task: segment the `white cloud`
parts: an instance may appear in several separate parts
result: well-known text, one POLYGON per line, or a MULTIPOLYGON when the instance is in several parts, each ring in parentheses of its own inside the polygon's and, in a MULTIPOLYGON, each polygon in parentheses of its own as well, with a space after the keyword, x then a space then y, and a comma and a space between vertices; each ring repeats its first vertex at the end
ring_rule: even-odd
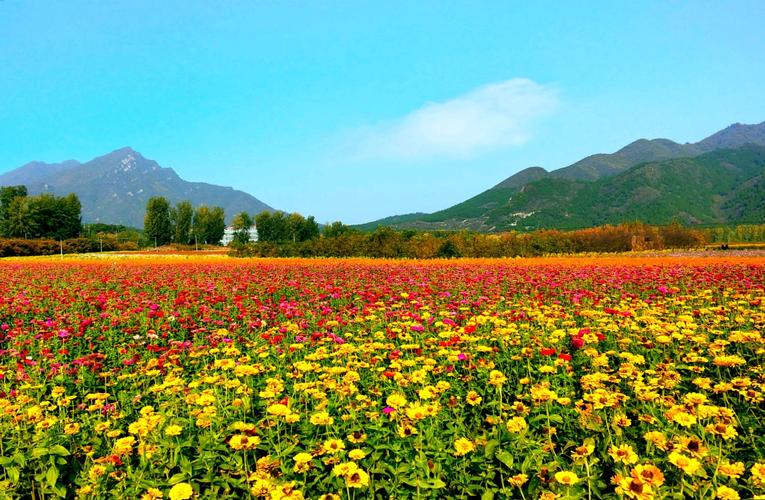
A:
POLYGON ((552 112, 557 103, 557 97, 554 89, 527 79, 516 78, 479 87, 464 95, 442 102, 428 103, 406 115, 393 121, 355 130, 348 138, 353 144, 352 149, 363 158, 395 158, 407 160, 437 157, 466 157, 488 150, 523 144, 529 140, 531 126, 536 119, 552 112))

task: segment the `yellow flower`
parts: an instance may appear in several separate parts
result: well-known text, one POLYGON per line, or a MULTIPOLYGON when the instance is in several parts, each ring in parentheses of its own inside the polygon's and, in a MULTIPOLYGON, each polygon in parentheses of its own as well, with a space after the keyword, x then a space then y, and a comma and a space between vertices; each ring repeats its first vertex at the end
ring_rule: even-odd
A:
POLYGON ((638 462, 638 457, 631 446, 626 444, 623 444, 618 447, 614 445, 611 446, 608 453, 612 458, 615 462, 629 465, 638 462))
POLYGON ((293 481, 293 483, 284 484, 270 491, 270 496, 271 500, 303 500, 304 497, 301 491, 295 489, 295 485, 293 481))
POLYGON ((633 476, 623 477, 617 475, 615 478, 617 486, 616 489, 616 493, 627 498, 638 500, 652 500, 656 497, 650 485, 633 476))
POLYGON ((397 428, 397 433, 399 437, 404 438, 417 434, 418 434, 417 428, 408 423, 402 423, 397 428))
POLYGON ((722 437, 725 441, 736 437, 738 434, 736 430, 733 425, 722 423, 717 423, 715 424, 710 424, 706 426, 706 430, 708 433, 722 437))
POLYGON ((507 377, 499 370, 492 370, 489 375, 489 379, 488 383, 496 387, 500 387, 507 381, 507 377))
POLYGON ((180 435, 183 429, 181 426, 177 425, 170 425, 165 428, 165 435, 171 437, 180 435))
POLYGON ((362 450, 358 449, 354 449, 349 452, 348 455, 352 460, 360 460, 366 457, 367 453, 362 450))
POLYGON ((290 409, 285 405, 280 403, 276 403, 268 406, 267 409, 267 413, 272 415, 279 416, 284 416, 290 413, 290 409))
POLYGON ((527 423, 523 417, 513 417, 509 419, 506 425, 508 431, 512 433, 519 433, 524 430, 528 427, 527 423))
POLYGON ((323 444, 324 453, 335 454, 342 452, 345 448, 343 441, 339 439, 327 439, 323 444))
POLYGON ((253 483, 250 489, 250 493, 254 496, 259 497, 263 497, 268 495, 270 491, 274 490, 274 486, 271 480, 267 478, 256 478, 253 483))
POLYGON ((428 409, 426 406, 416 403, 415 403, 408 406, 406 410, 406 414, 408 418, 414 421, 421 420, 427 417, 428 413, 428 409))
POLYGON ((672 420, 676 423, 685 427, 689 427, 692 425, 696 424, 697 420, 695 416, 685 412, 676 412, 672 417, 672 420))
POLYGON ((367 436, 365 433, 358 431, 354 431, 354 432, 347 435, 347 438, 349 442, 356 444, 364 442, 367 438, 367 436))
POLYGON ((733 489, 726 486, 722 485, 717 488, 715 494, 715 498, 726 500, 739 500, 740 498, 739 494, 733 489))
POLYGON ((238 434, 240 435, 235 435, 230 438, 229 443, 232 449, 237 450, 241 450, 245 448, 247 444, 247 436, 242 434, 238 434))
POLYGON ((752 477, 752 481, 756 486, 761 487, 765 486, 765 463, 756 463, 751 467, 750 472, 752 477))
POLYGON ((463 456, 475 450, 475 444, 470 440, 466 438, 462 437, 455 440, 454 445, 455 450, 454 454, 458 456, 463 456))
POLYGON ((91 482, 95 482, 106 473, 106 467, 99 464, 94 464, 88 472, 88 476, 91 482))
POLYGON ((369 483, 369 477, 368 473, 360 469, 358 469, 352 473, 345 476, 346 484, 348 487, 357 488, 366 487, 369 483))
POLYGON ((192 497, 194 492, 190 484, 186 483, 178 483, 172 487, 168 494, 168 498, 171 500, 186 500, 192 497))
POLYGON ((482 397, 475 391, 472 391, 472 390, 467 393, 466 398, 467 403, 472 406, 476 406, 482 402, 482 397))
POLYGON ((359 466, 353 462, 345 462, 335 465, 333 468, 332 473, 337 476, 341 477, 345 477, 357 471, 359 466))
POLYGON ((687 474, 692 475, 701 468, 701 465, 697 459, 687 457, 677 452, 671 452, 668 458, 671 463, 681 469, 687 474))
POLYGON ((78 433, 80 430, 80 424, 76 423, 69 423, 64 426, 64 430, 65 434, 69 435, 73 435, 78 433))
POLYGON ((94 427, 95 432, 100 433, 102 433, 106 431, 111 426, 111 422, 107 421, 105 422, 101 422, 97 423, 94 427))
POLYGON ((158 500, 163 498, 163 494, 162 491, 156 488, 149 488, 143 496, 142 494, 141 500, 158 500))
POLYGON ((406 405, 407 401, 406 397, 399 393, 392 393, 386 400, 386 404, 394 409, 398 409, 406 405))
POLYGON ((572 457, 575 460, 580 460, 590 455, 594 452, 594 442, 590 439, 584 441, 583 445, 577 447, 572 453, 572 457))
POLYGON ((135 438, 132 436, 126 436, 128 437, 121 438, 116 441, 113 447, 113 453, 117 455, 124 455, 132 453, 132 448, 135 442, 135 438))
POLYGON ((648 464, 642 464, 636 466, 631 473, 632 477, 636 478, 645 483, 654 486, 661 486, 665 481, 664 473, 654 465, 648 464))
POLYGON ((308 453, 302 452, 297 454, 292 458, 295 462, 293 469, 295 472, 302 473, 307 472, 311 467, 310 463, 313 457, 308 453))
POLYGON ((743 474, 745 470, 745 466, 743 462, 739 462, 731 463, 726 461, 719 465, 719 472, 724 475, 731 478, 739 478, 743 474))
POLYGON ((652 444, 661 450, 665 451, 667 449, 668 441, 667 437, 662 432, 658 431, 649 431, 644 434, 644 439, 652 444))
POLYGON ((528 476, 525 474, 518 474, 509 478, 508 481, 511 485, 518 487, 522 486, 524 484, 528 481, 528 476))
POLYGON ((323 411, 313 414, 310 418, 310 423, 314 425, 330 425, 334 423, 334 418, 330 416, 328 412, 323 411))
POLYGON ((564 485, 569 486, 576 484, 579 480, 578 475, 571 471, 560 471, 555 474, 555 480, 559 483, 564 485))

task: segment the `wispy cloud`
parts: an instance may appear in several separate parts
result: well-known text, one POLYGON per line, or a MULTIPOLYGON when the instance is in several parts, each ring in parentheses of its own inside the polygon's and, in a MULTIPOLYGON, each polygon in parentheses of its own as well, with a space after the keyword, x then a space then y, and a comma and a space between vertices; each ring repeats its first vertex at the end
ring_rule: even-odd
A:
POLYGON ((527 79, 516 78, 479 87, 466 94, 446 101, 428 103, 396 120, 354 130, 345 138, 352 143, 357 156, 364 158, 391 158, 411 160, 439 157, 466 157, 488 150, 519 145, 529 140, 531 127, 535 120, 551 112, 558 102, 555 89, 527 79))

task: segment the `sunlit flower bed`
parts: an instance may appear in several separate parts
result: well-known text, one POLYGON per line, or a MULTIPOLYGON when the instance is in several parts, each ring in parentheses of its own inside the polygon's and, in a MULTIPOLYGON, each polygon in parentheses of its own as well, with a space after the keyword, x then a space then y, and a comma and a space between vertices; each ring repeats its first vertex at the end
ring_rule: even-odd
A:
POLYGON ((412 262, 190 259, 32 260, 0 263, 0 496, 108 498, 454 498, 750 498, 765 494, 765 337, 765 259, 655 258, 629 259, 583 258, 536 260, 412 262))

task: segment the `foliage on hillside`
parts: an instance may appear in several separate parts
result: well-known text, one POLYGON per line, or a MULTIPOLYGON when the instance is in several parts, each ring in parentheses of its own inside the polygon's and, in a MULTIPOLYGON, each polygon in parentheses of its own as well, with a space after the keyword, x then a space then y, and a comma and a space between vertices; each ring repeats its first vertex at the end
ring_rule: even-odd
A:
POLYGON ((431 214, 394 217, 363 225, 362 229, 372 230, 380 225, 433 230, 467 229, 492 232, 511 230, 532 230, 544 228, 573 229, 638 220, 651 224, 668 224, 675 221, 693 225, 756 223, 765 220, 765 146, 746 145, 736 149, 714 151, 692 158, 681 158, 637 165, 620 174, 590 182, 548 176, 529 183, 520 188, 495 187, 453 207, 431 214))

